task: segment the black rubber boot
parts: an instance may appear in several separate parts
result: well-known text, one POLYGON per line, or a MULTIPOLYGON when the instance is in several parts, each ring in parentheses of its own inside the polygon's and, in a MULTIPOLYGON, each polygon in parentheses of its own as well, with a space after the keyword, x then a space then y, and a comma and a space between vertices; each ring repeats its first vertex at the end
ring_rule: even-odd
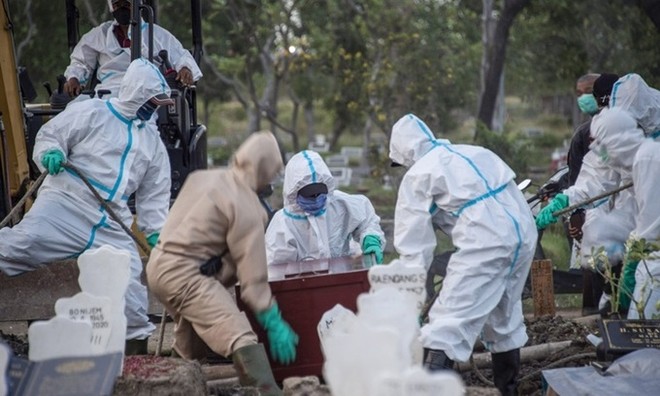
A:
POLYGON ((139 340, 138 339, 126 340, 125 345, 125 356, 134 355, 148 355, 148 338, 145 339, 139 340))
POLYGON ((261 396, 283 396, 282 390, 278 387, 273 375, 266 353, 264 346, 260 344, 246 346, 239 349, 234 352, 232 357, 234 366, 238 373, 240 385, 244 386, 257 387, 261 396))
POLYGON ((424 361, 423 366, 429 370, 433 371, 452 370, 454 365, 454 361, 449 358, 444 351, 440 350, 429 349, 425 348, 424 351, 424 361))
POLYGON ((514 350, 506 352, 492 354, 492 360, 494 381, 496 388, 500 391, 503 396, 513 396, 517 395, 517 378, 520 368, 520 349, 514 349, 514 350))

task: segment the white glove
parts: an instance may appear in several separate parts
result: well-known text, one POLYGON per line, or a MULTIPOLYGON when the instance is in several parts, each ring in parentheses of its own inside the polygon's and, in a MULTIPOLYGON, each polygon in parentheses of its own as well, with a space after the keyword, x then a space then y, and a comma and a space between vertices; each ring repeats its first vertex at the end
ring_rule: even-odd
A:
POLYGON ((611 295, 607 294, 608 293, 603 293, 600 298, 598 306, 599 310, 603 310, 606 306, 606 305, 611 299, 611 295))

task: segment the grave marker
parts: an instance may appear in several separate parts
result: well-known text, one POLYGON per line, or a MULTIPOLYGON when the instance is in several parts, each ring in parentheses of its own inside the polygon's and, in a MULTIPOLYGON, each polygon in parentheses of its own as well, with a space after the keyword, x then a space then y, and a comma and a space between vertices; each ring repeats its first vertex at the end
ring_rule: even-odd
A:
POLYGON ((411 296, 415 300, 418 314, 422 310, 426 297, 425 285, 427 272, 424 267, 412 265, 405 265, 401 260, 395 259, 388 265, 380 265, 369 268, 369 280, 372 290, 379 290, 386 287, 393 287, 403 291, 411 296))
POLYGON ((660 349, 660 320, 656 319, 639 320, 627 319, 603 319, 598 321, 598 323, 603 340, 599 348, 602 352, 616 356, 622 355, 639 349, 650 348, 660 349))
POLYGON ((3 396, 9 394, 9 379, 7 375, 9 364, 12 354, 11 349, 0 340, 0 395, 3 396))
POLYGON ((331 173, 336 182, 337 186, 342 187, 349 186, 351 183, 353 169, 346 167, 328 167, 331 173))
POLYGON ((109 298, 111 301, 108 318, 111 328, 105 352, 124 352, 127 327, 127 322, 125 314, 125 294, 130 280, 130 253, 106 245, 96 249, 88 250, 79 257, 78 262, 80 270, 79 283, 82 291, 97 296, 109 298))
POLYGON ((358 160, 362 158, 363 156, 363 149, 362 147, 354 146, 343 146, 340 151, 341 154, 345 156, 350 160, 358 160))
POLYGON ((57 301, 55 305, 55 309, 56 315, 67 318, 74 321, 80 321, 92 324, 92 336, 90 341, 93 354, 102 354, 106 352, 114 321, 119 320, 112 317, 111 303, 111 299, 107 297, 99 297, 85 292, 81 292, 70 298, 62 298, 57 301))
POLYGON ((92 356, 91 342, 83 342, 91 340, 92 334, 92 325, 87 322, 74 321, 64 317, 57 316, 47 321, 39 321, 32 323, 28 329, 29 353, 29 361, 40 361, 65 357, 92 356))
POLYGON ((325 356, 325 341, 334 334, 347 334, 355 323, 357 319, 355 314, 350 310, 337 303, 332 309, 325 312, 318 323, 317 330, 320 342, 321 342, 321 348, 325 356))

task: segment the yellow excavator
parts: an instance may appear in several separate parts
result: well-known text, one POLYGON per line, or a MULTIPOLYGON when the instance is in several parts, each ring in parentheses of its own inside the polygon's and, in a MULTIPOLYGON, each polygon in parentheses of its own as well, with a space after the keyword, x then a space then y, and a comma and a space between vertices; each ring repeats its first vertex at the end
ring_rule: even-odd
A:
MULTIPOLYGON (((25 69, 16 63, 14 36, 8 0, 0 0, 3 4, 0 8, 0 80, 0 220, 4 219, 40 174, 30 157, 38 129, 51 117, 62 111, 65 105, 54 100, 59 92, 52 93, 49 103, 31 103, 37 95, 25 69)), ((195 87, 181 87, 172 82, 172 96, 176 104, 160 110, 158 125, 161 137, 168 151, 172 172, 172 200, 176 197, 185 179, 190 172, 207 167, 206 127, 197 122, 196 94, 195 87)), ((201 17, 200 0, 191 0, 192 55, 199 65, 202 54, 201 17)), ((66 19, 69 51, 73 50, 79 38, 78 25, 78 10, 75 0, 64 0, 66 7, 66 19)), ((147 29, 143 35, 138 23, 133 23, 131 55, 133 59, 141 56, 141 40, 148 42, 150 59, 155 58, 162 63, 163 54, 153 54, 152 38, 147 29)), ((157 8, 154 0, 133 0, 133 22, 141 17, 151 25, 157 16, 157 8)), ((19 221, 22 213, 29 208, 30 200, 22 206, 9 224, 19 221)), ((63 76, 59 76, 60 90, 63 82, 63 76)), ((93 90, 93 79, 88 89, 93 90)))

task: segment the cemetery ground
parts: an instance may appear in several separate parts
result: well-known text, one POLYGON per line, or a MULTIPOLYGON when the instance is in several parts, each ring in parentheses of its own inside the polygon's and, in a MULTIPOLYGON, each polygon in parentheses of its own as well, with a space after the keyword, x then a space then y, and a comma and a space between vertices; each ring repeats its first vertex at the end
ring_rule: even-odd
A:
MULTIPOLYGON (((580 309, 559 309, 556 316, 534 318, 532 313, 526 313, 526 322, 529 339, 522 355, 519 390, 520 395, 542 395, 541 370, 553 368, 585 366, 595 359, 595 348, 585 340, 587 334, 596 332, 595 316, 580 317, 580 309), (524 351, 532 349, 527 347, 552 344, 556 350, 546 354, 530 355, 524 351)), ((166 394, 184 394, 183 391, 193 389, 202 381, 206 381, 208 394, 213 395, 249 396, 258 394, 254 389, 239 388, 236 373, 229 361, 202 362, 201 371, 196 367, 185 366, 177 359, 154 356, 158 341, 158 330, 149 340, 149 355, 141 356, 130 356, 125 358, 124 375, 116 384, 116 390, 121 389, 123 394, 146 395, 145 382, 164 376, 163 381, 167 385, 161 390, 171 392, 166 394)), ((469 363, 460 365, 461 376, 468 389, 467 395, 498 395, 492 384, 492 370, 487 365, 476 369, 469 363)), ((11 347, 15 354, 27 358, 27 322, 0 322, 0 335, 11 347)), ((327 387, 323 385, 296 382, 297 390, 290 390, 288 395, 329 395, 327 387)), ((163 341, 163 355, 168 356, 173 338, 173 323, 168 321, 163 341)), ((480 359, 483 353, 483 346, 477 343, 473 356, 474 366, 482 366, 480 359)), ((150 387, 149 393, 155 389, 150 387)))

